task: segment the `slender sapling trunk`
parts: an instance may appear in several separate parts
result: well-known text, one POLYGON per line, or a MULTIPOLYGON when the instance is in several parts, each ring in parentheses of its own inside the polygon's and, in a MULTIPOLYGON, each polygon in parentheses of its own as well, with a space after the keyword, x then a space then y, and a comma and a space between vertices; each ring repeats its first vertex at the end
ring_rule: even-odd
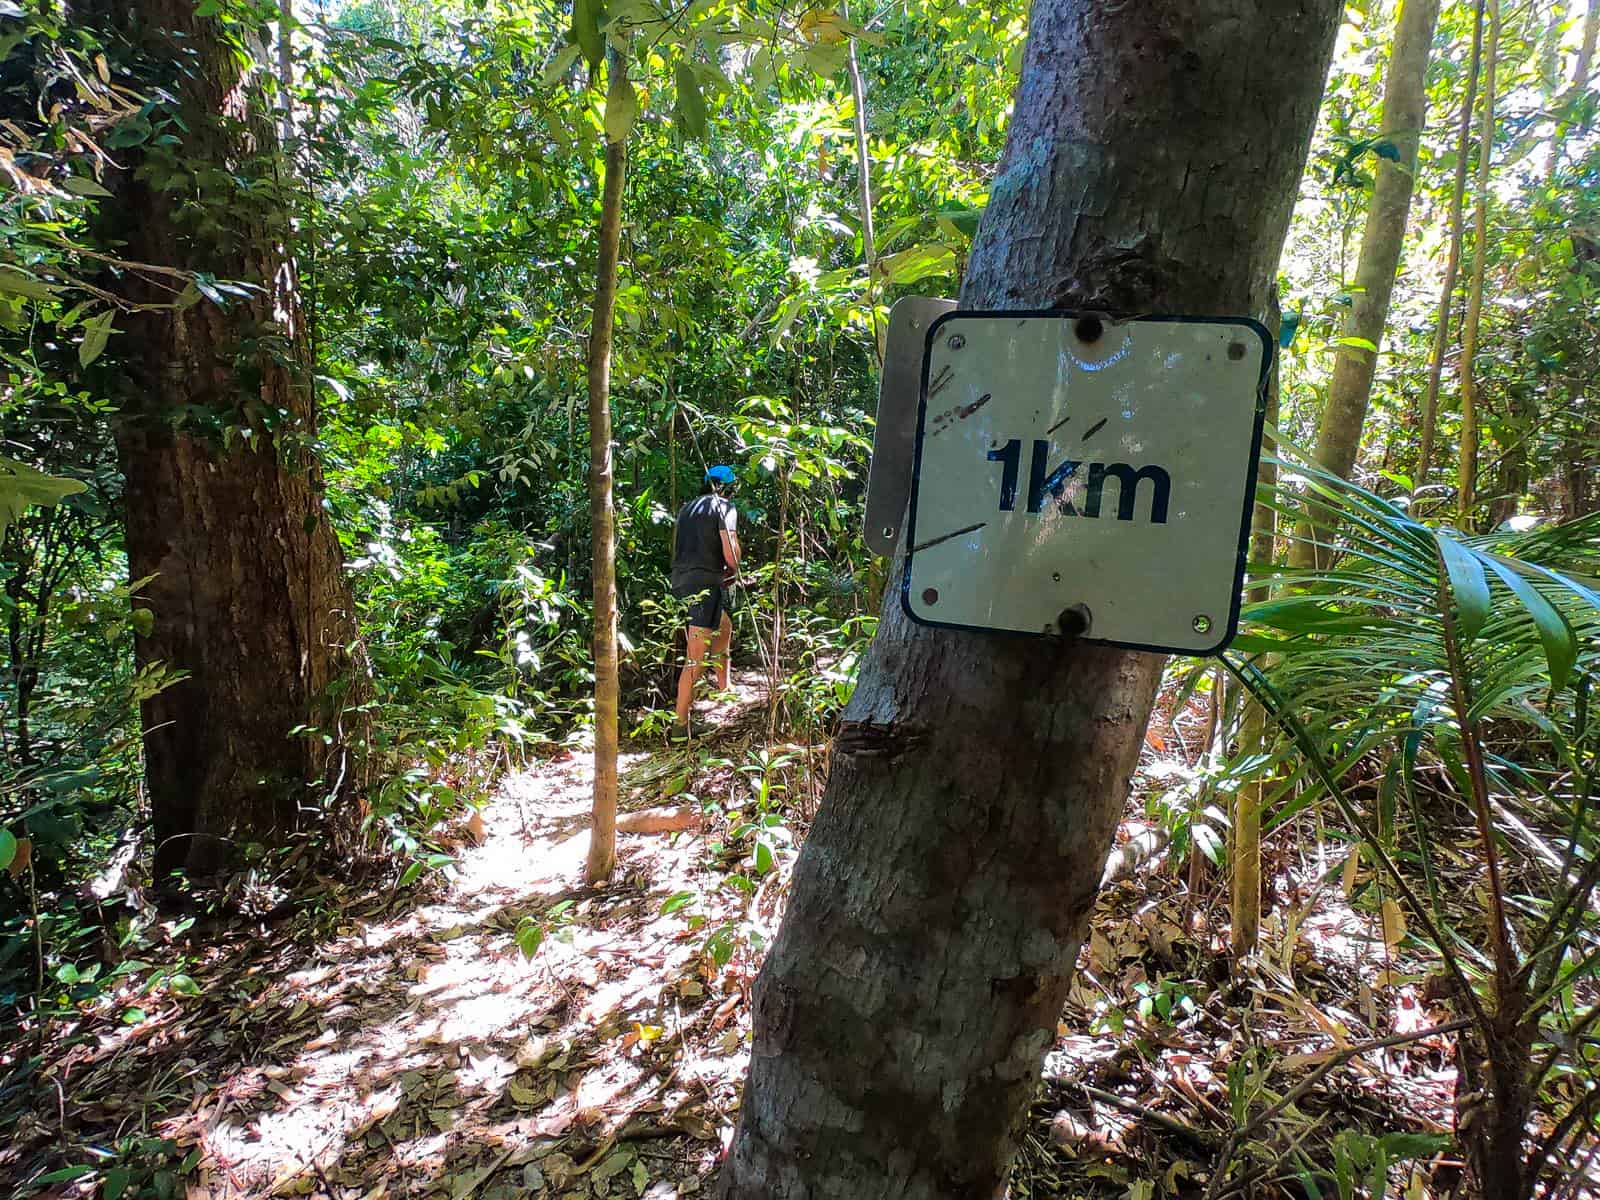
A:
POLYGON ((1487 253, 1488 211, 1491 199, 1489 190, 1494 145, 1497 60, 1501 27, 1500 0, 1487 0, 1488 35, 1484 58, 1483 101, 1480 129, 1476 184, 1477 200, 1474 222, 1474 252, 1459 362, 1460 381, 1461 425, 1459 445, 1457 521, 1462 529, 1471 530, 1475 500, 1479 434, 1478 389, 1475 360, 1479 343, 1487 253))
POLYGON ((1464 98, 1458 125, 1456 163, 1448 216, 1449 245, 1430 358, 1429 378, 1421 417, 1420 447, 1414 477, 1414 496, 1426 485, 1431 468, 1436 434, 1438 401, 1456 283, 1459 272, 1463 225, 1464 202, 1474 113, 1480 67, 1482 35, 1485 0, 1478 0, 1464 98))
MULTIPOLYGON (((618 678, 612 435, 609 389, 623 194, 626 165, 626 131, 620 137, 606 136, 595 299, 588 350, 588 405, 590 448, 589 488, 593 551, 594 773, 591 840, 586 865, 586 878, 591 884, 607 880, 615 868, 616 836, 619 683, 618 678)), ((608 56, 607 108, 634 103, 623 56, 612 49, 608 56)))

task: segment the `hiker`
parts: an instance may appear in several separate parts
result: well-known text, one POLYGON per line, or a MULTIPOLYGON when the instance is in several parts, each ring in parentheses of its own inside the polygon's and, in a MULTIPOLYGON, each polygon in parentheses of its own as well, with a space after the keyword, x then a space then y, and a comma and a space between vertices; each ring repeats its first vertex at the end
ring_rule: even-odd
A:
POLYGON ((738 512, 731 501, 736 476, 731 466, 715 464, 704 473, 702 492, 683 506, 676 520, 670 584, 674 595, 689 601, 686 655, 677 690, 676 719, 669 740, 676 742, 687 740, 694 686, 702 671, 708 645, 714 660, 718 688, 728 690, 732 631, 730 588, 737 582, 740 550, 736 529, 738 512))

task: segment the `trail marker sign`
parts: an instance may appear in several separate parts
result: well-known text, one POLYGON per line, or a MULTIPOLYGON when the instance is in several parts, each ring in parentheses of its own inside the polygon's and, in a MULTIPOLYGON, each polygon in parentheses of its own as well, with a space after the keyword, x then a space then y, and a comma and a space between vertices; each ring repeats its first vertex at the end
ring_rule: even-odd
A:
POLYGON ((1087 313, 955 312, 940 316, 927 326, 912 468, 902 600, 911 619, 928 625, 1040 635, 1068 635, 1135 648, 1192 655, 1216 654, 1236 631, 1260 445, 1272 341, 1260 323, 1244 318, 1147 317, 1123 320, 1087 313))

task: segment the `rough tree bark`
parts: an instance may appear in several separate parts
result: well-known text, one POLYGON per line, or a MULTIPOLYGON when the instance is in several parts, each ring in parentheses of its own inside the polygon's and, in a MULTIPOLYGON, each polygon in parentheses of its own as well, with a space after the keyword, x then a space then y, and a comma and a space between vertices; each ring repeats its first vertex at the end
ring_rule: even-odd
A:
MULTIPOLYGON (((826 797, 797 864, 789 910, 755 988, 755 1045, 738 1129, 723 1171, 722 1194, 742 1200, 986 1197, 998 1194, 1062 1004, 1160 676, 1161 658, 1088 645, 931 630, 910 624, 894 588, 836 743, 826 797)), ((1313 125, 1341 6, 1336 0, 1209 0, 1109 6, 1070 0, 1037 0, 1010 135, 961 297, 966 308, 1076 307, 1121 312, 1263 314, 1313 125)))
POLYGON ((1426 485, 1431 467, 1437 424, 1437 408, 1455 288, 1460 265, 1465 191, 1471 145, 1472 126, 1480 66, 1484 8, 1484 0, 1478 0, 1475 12, 1472 44, 1463 103, 1459 120, 1456 163, 1449 213, 1449 246, 1445 273, 1441 289, 1431 354, 1429 379, 1423 405, 1419 455, 1414 477, 1414 497, 1426 485))
POLYGON ((253 92, 214 18, 197 16, 191 0, 90 1, 72 12, 105 39, 120 78, 148 94, 163 86, 172 98, 151 114, 179 143, 119 149, 104 181, 115 197, 101 204, 97 232, 125 258, 152 268, 125 272, 111 284, 134 304, 162 305, 174 299, 166 267, 254 285, 247 297, 199 298, 183 307, 136 310, 121 317, 118 450, 125 479, 126 545, 132 578, 152 577, 135 602, 153 614, 153 631, 135 642, 139 664, 166 663, 188 677, 143 703, 142 716, 158 870, 214 871, 242 842, 273 842, 345 792, 350 775, 336 703, 359 686, 350 665, 355 627, 338 544, 322 506, 310 357, 282 197, 268 188, 245 193, 226 180, 274 178, 278 148, 270 110, 253 92), (318 737, 290 732, 319 725, 318 737), (187 186, 162 187, 174 175, 187 186))
MULTIPOLYGON (((1348 479, 1354 467, 1365 420, 1407 226, 1426 105, 1425 77, 1440 0, 1401 0, 1387 69, 1380 132, 1397 148, 1398 161, 1374 156, 1375 181, 1354 279, 1352 307, 1346 318, 1313 458, 1329 472, 1348 479)), ((1318 508, 1309 506, 1310 517, 1291 547, 1291 562, 1298 566, 1313 566, 1319 557, 1318 508)))
MULTIPOLYGON (((588 349, 588 409, 590 444, 589 490, 593 552, 594 764, 592 831, 585 876, 592 883, 609 879, 615 865, 619 701, 612 438, 609 387, 626 155, 625 128, 621 136, 606 138, 595 300, 588 349)), ((634 104, 623 57, 613 50, 608 54, 608 107, 634 104)))
POLYGON ((1498 47, 1501 29, 1500 0, 1487 0, 1488 28, 1483 70, 1483 97, 1476 179, 1476 206, 1474 220, 1474 255, 1468 290, 1459 361, 1461 418, 1459 441, 1457 523, 1464 531, 1472 529, 1478 453, 1478 390, 1475 361, 1480 331, 1484 282, 1487 258, 1488 210, 1491 202, 1490 183, 1494 143, 1498 47))

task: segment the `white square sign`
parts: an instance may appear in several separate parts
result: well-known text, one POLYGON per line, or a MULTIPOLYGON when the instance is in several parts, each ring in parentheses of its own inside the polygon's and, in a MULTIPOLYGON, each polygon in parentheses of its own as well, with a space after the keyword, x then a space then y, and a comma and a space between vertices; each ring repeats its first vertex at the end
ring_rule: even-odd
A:
POLYGON ((929 328, 912 481, 902 602, 912 619, 928 625, 1043 635, 1069 634, 1097 642, 1192 655, 1218 653, 1236 632, 1272 343, 1265 328, 1251 319, 1164 317, 1117 320, 1093 314, 957 312, 941 317, 929 328))

